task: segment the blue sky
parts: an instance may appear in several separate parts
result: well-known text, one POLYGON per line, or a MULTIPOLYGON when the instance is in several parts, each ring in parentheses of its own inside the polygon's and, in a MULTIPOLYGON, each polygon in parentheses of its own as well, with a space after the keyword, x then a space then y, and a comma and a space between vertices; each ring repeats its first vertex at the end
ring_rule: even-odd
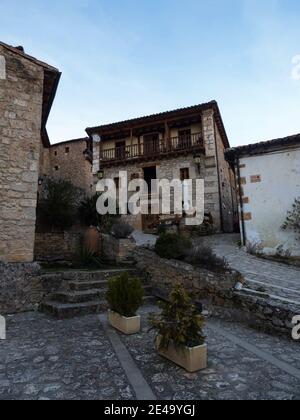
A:
POLYGON ((86 127, 196 104, 216 99, 219 103, 230 141, 233 146, 284 136, 300 132, 300 80, 292 79, 292 58, 300 53, 300 2, 296 0, 137 0, 54 0, 50 2, 33 0, 1 0, 0 39, 8 44, 23 45, 27 52, 59 68, 63 74, 47 128, 53 142, 84 136, 86 127))

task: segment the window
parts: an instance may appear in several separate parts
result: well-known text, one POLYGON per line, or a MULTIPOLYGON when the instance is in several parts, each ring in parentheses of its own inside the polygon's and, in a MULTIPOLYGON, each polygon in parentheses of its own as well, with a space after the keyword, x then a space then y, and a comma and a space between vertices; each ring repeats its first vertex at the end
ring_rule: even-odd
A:
POLYGON ((59 166, 55 166, 54 170, 55 168, 55 171, 59 171, 59 166))
POLYGON ((58 154, 57 150, 56 152, 55 150, 54 155, 57 156, 58 154))
POLYGON ((181 169, 180 170, 180 180, 182 181, 190 179, 189 172, 189 168, 183 168, 181 169))
POLYGON ((65 153, 68 154, 69 154, 70 150, 70 148, 68 147, 65 148, 65 153))

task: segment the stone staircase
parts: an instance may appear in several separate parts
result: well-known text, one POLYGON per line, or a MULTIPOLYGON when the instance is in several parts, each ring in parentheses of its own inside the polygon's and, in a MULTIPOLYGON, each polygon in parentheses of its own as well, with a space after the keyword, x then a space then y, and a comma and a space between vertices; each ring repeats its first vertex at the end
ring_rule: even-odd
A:
MULTIPOLYGON (((82 271, 73 271, 44 274, 44 279, 48 286, 52 283, 56 286, 57 290, 50 292, 41 304, 39 310, 44 313, 49 314, 59 319, 71 318, 84 315, 100 313, 108 309, 107 303, 105 297, 107 289, 108 279, 124 272, 128 272, 135 277, 139 277, 139 273, 133 269, 114 269, 112 270, 101 270, 92 272, 82 271)), ((151 304, 155 302, 155 298, 153 297, 151 287, 144 284, 145 295, 144 300, 144 304, 151 304)))

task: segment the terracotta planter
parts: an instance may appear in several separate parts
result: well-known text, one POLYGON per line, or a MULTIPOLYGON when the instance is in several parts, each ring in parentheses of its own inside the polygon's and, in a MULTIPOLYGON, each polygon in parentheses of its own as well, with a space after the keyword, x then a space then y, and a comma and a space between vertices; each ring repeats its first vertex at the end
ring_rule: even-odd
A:
POLYGON ((188 372, 193 373, 207 368, 207 344, 191 348, 184 346, 178 348, 171 344, 169 345, 168 349, 161 349, 159 348, 161 341, 161 336, 158 336, 156 342, 156 347, 159 354, 163 357, 171 361, 179 366, 183 368, 188 372))
POLYGON ((129 318, 124 317, 110 310, 108 312, 108 319, 111 326, 112 326, 119 331, 127 335, 131 335, 140 332, 141 326, 141 317, 137 316, 129 318))
POLYGON ((86 231, 84 235, 84 248, 92 252, 97 255, 100 253, 100 235, 96 227, 91 227, 86 230, 86 231))

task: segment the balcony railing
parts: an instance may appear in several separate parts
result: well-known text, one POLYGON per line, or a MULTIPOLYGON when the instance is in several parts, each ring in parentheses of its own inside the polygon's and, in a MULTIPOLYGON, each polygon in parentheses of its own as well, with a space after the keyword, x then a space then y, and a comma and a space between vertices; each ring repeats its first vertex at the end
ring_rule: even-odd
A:
POLYGON ((168 139, 147 141, 142 143, 125 146, 117 146, 113 149, 101 150, 100 157, 102 163, 109 163, 119 161, 124 161, 135 159, 146 159, 166 156, 167 155, 199 150, 204 150, 204 144, 202 134, 198 133, 190 135, 175 137, 168 139))

